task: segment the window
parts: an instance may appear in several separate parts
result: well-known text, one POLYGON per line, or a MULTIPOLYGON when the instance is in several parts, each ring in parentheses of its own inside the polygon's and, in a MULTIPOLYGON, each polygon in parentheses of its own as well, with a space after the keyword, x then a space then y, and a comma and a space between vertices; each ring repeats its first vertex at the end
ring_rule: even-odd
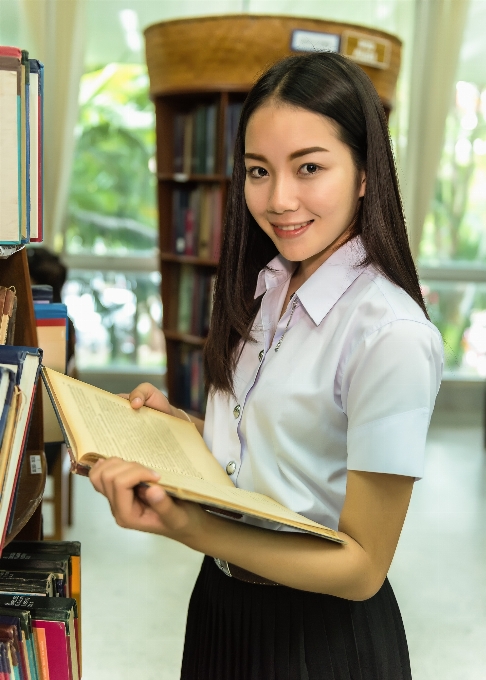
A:
POLYGON ((160 294, 160 277, 156 261, 157 225, 154 149, 155 145, 154 112, 148 96, 148 78, 145 66, 136 64, 110 64, 84 75, 81 82, 79 120, 76 131, 76 147, 69 200, 68 221, 65 235, 64 258, 69 267, 68 281, 64 290, 64 298, 77 333, 77 363, 80 370, 98 367, 125 370, 131 367, 161 372, 165 365, 165 345, 160 327, 162 314, 160 294))

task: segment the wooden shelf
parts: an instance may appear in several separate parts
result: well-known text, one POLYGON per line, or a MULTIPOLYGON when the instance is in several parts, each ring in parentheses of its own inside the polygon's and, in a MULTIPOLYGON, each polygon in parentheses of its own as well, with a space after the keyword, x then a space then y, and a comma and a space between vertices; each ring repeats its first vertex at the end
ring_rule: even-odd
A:
MULTIPOLYGON (((42 391, 39 384, 36 392, 31 419, 30 429, 25 454, 20 472, 18 492, 11 531, 8 535, 7 542, 13 540, 17 535, 27 540, 35 540, 41 538, 41 502, 45 484, 47 467, 44 452, 42 405, 42 391), (30 468, 30 455, 40 455, 42 470, 40 474, 32 474, 30 468)), ((20 346, 38 347, 38 343, 27 258, 26 250, 22 249, 7 259, 0 261, 0 285, 7 286, 15 286, 17 297, 17 309, 14 344, 20 346)))
POLYGON ((201 258, 197 256, 184 255, 180 255, 168 252, 160 252, 160 260, 164 262, 173 262, 183 264, 189 264, 210 267, 218 267, 218 261, 210 259, 205 258, 201 258))
POLYGON ((166 340, 177 341, 197 346, 204 346, 205 342, 205 338, 189 334, 180 333, 180 332, 167 329, 163 330, 166 340))
POLYGON ((221 174, 208 175, 200 174, 195 174, 187 175, 183 173, 158 173, 157 176, 159 180, 185 184, 190 182, 205 183, 203 182, 212 183, 230 182, 230 178, 221 174))

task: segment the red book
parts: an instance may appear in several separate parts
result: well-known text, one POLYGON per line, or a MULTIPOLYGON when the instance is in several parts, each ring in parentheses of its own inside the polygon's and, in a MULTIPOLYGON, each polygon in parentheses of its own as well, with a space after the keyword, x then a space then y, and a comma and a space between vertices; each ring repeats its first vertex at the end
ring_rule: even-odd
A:
POLYGON ((21 49, 17 48, 18 47, 4 46, 0 46, 0 56, 12 57, 16 58, 21 59, 22 55, 21 49))
POLYGON ((49 673, 49 680, 72 680, 70 658, 70 654, 68 644, 68 638, 66 630, 66 624, 61 621, 55 621, 33 620, 32 624, 35 631, 43 631, 40 635, 45 638, 49 673))

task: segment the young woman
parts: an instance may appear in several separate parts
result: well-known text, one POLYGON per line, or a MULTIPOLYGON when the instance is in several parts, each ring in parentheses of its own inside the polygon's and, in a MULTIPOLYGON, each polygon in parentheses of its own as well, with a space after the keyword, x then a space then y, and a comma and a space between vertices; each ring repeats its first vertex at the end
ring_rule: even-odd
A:
MULTIPOLYGON (((205 422, 193 419, 214 455, 238 487, 265 493, 296 511, 340 532, 346 546, 252 520, 236 522, 207 513, 195 504, 174 501, 158 486, 149 484, 143 504, 133 491, 137 483, 156 481, 157 475, 141 466, 114 459, 97 463, 90 475, 95 488, 107 496, 117 522, 124 527, 160 533, 206 554, 190 603, 182 672, 184 680, 408 680, 411 676, 406 640, 399 610, 386 576, 398 541, 415 480, 422 475, 425 438, 441 376, 442 338, 428 319, 409 248, 384 111, 372 84, 359 66, 332 52, 286 58, 270 68, 255 84, 244 105, 239 128, 211 326, 205 352, 209 397, 205 422)), ((128 395, 133 407, 148 406, 186 419, 157 389, 145 383, 128 395)))

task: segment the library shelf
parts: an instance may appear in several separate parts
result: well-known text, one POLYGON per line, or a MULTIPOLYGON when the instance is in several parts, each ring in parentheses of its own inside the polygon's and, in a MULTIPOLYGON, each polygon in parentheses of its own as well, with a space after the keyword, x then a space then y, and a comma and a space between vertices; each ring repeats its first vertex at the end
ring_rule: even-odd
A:
POLYGON ((169 329, 165 329, 164 333, 166 340, 170 340, 185 343, 189 345, 193 345, 202 347, 205 343, 206 338, 202 337, 171 330, 169 329))
MULTIPOLYGON (((26 540, 40 540, 42 529, 41 503, 44 490, 47 472, 46 458, 44 452, 42 405, 42 391, 39 384, 36 392, 26 450, 22 462, 17 498, 11 530, 6 538, 5 545, 15 538, 26 540), (33 455, 39 456, 42 471, 32 473, 29 457, 33 455)), ((37 335, 26 251, 25 248, 0 261, 0 286, 15 286, 17 297, 17 319, 15 327, 14 345, 37 347, 37 335)))
POLYGON ((160 260, 166 262, 173 262, 183 264, 199 265, 199 266, 216 268, 219 262, 210 258, 202 258, 197 256, 187 255, 181 255, 170 252, 160 252, 160 260))
POLYGON ((170 403, 194 414, 204 414, 204 396, 202 366, 202 349, 205 341, 199 329, 207 328, 214 280, 223 230, 224 209, 231 180, 233 146, 240 111, 247 94, 255 81, 268 65, 286 56, 315 49, 316 38, 357 62, 370 77, 381 99, 387 117, 392 109, 401 56, 401 40, 380 30, 348 24, 293 16, 234 14, 229 15, 170 20, 149 26, 145 31, 146 52, 151 97, 155 104, 157 150, 156 154, 161 282, 163 309, 162 327, 167 341, 167 389, 170 403))

